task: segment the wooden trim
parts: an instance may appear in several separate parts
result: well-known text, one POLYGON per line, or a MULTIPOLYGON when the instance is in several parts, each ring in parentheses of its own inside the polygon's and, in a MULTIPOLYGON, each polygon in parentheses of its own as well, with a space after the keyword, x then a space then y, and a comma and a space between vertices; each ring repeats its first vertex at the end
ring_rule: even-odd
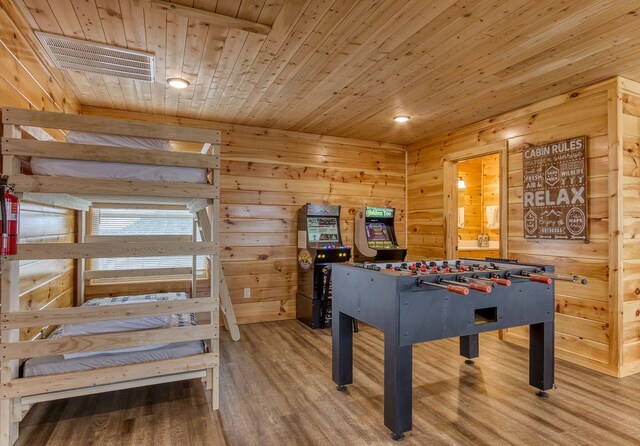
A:
POLYGON ((157 150, 146 150, 142 149, 58 142, 14 139, 4 137, 2 147, 2 154, 18 156, 34 156, 60 159, 83 160, 103 162, 128 163, 151 165, 220 169, 220 160, 218 156, 196 154, 185 152, 173 152, 157 150))
POLYGON ((458 204, 457 175, 458 169, 457 162, 444 160, 443 165, 444 169, 443 174, 443 185, 444 189, 443 200, 444 200, 443 207, 445 242, 445 253, 444 258, 458 258, 457 227, 457 208, 458 204))
MULTIPOLYGON (((10 175, 9 183, 14 184, 16 192, 62 193, 77 195, 118 195, 139 197, 190 198, 219 198, 219 186, 213 186, 209 184, 191 183, 175 183, 148 181, 115 180, 109 179, 93 179, 66 177, 57 177, 33 175, 10 175)), ((5 159, 11 156, 4 155, 5 159)))
POLYGON ((57 207, 81 211, 87 211, 91 205, 91 202, 71 195, 65 194, 30 193, 26 192, 22 196, 22 200, 25 201, 57 207))
POLYGON ((158 243, 171 242, 191 242, 193 238, 189 235, 141 235, 121 236, 99 235, 88 235, 84 238, 86 243, 120 243, 143 242, 154 242, 158 243))
POLYGON ((445 258, 458 258, 457 227, 457 194, 458 162, 481 157, 496 153, 500 154, 500 251, 502 256, 507 252, 508 228, 508 143, 507 140, 463 150, 448 154, 443 157, 443 172, 444 194, 443 213, 445 217, 445 258))
POLYGON ((261 24, 216 13, 201 9, 184 6, 167 1, 157 0, 150 0, 151 7, 169 13, 173 13, 197 20, 204 21, 211 25, 241 30, 246 32, 267 35, 271 32, 271 26, 261 24))
POLYGON ((623 308, 623 285, 624 276, 622 272, 624 261, 623 243, 624 239, 623 178, 623 149, 622 145, 623 137, 622 118, 623 114, 621 88, 621 78, 618 77, 608 90, 608 133, 609 151, 608 155, 609 167, 608 187, 609 193, 608 216, 609 248, 609 266, 608 289, 610 298, 609 303, 610 331, 609 342, 609 364, 615 366, 619 377, 623 362, 623 319, 620 314, 623 308))
POLYGON ((500 221, 499 250, 501 258, 508 258, 508 245, 509 236, 508 225, 509 203, 508 179, 509 175, 509 168, 508 161, 509 157, 508 152, 508 142, 506 142, 503 150, 499 151, 500 164, 499 168, 500 170, 499 191, 500 195, 499 199, 500 207, 500 221))
POLYGON ((132 388, 192 379, 203 378, 207 375, 205 370, 200 370, 150 378, 144 378, 135 380, 89 387, 79 388, 71 390, 52 392, 36 395, 22 397, 21 402, 23 406, 29 406, 36 403, 68 398, 87 395, 114 391, 132 388))
POLYGON ((145 277, 153 277, 157 276, 162 277, 169 276, 192 275, 192 267, 184 267, 180 268, 174 267, 172 268, 159 268, 137 269, 115 270, 87 270, 84 275, 85 280, 100 279, 126 278, 145 277))
POLYGON ((20 311, 8 313, 2 313, 1 319, 2 329, 16 329, 44 325, 58 325, 76 323, 83 323, 119 319, 127 319, 148 316, 171 314, 178 314, 191 312, 195 313, 208 311, 213 307, 217 307, 218 303, 210 297, 205 298, 195 298, 176 300, 130 303, 114 305, 71 307, 51 309, 46 309, 35 311, 20 311))
POLYGON ((122 366, 109 367, 87 371, 56 374, 54 378, 50 376, 40 376, 16 379, 0 384, 0 399, 20 397, 35 395, 79 388, 84 388, 148 378, 154 376, 164 376, 184 372, 209 369, 218 364, 218 355, 206 353, 173 359, 148 362, 122 366))
POLYGON ((141 346, 159 343, 164 344, 176 342, 192 341, 217 338, 215 322, 213 324, 184 327, 163 328, 76 336, 67 336, 55 339, 46 339, 42 340, 0 343, 3 360, 21 359, 57 355, 81 352, 95 352, 107 350, 141 346))
POLYGON ((220 142, 220 131, 201 128, 184 127, 177 125, 148 123, 139 121, 80 115, 76 115, 15 108, 2 108, 2 123, 36 127, 51 128, 121 135, 141 137, 150 137, 162 139, 197 142, 202 143, 215 141, 220 142))
POLYGON ((11 260, 64 259, 93 258, 137 257, 160 256, 180 256, 203 255, 217 255, 218 247, 218 242, 167 242, 160 244, 149 242, 132 242, 126 244, 104 243, 86 243, 82 244, 70 243, 58 243, 22 244, 18 245, 18 254, 4 257, 4 259, 11 260))

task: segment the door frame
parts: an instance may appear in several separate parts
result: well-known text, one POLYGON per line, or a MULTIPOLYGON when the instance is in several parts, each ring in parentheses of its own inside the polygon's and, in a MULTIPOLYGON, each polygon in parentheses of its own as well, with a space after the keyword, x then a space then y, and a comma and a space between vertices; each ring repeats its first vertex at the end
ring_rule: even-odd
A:
POLYGON ((500 233, 499 241, 500 247, 500 257, 506 258, 508 251, 508 165, 508 144, 506 140, 445 155, 443 159, 444 207, 445 231, 445 259, 458 259, 458 251, 457 235, 458 209, 458 162, 498 153, 500 156, 499 179, 500 233))

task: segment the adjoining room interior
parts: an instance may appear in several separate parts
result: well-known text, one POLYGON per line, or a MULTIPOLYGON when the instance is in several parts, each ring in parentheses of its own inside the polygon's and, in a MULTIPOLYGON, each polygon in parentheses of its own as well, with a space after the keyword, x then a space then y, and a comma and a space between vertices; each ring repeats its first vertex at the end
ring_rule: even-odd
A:
POLYGON ((465 160, 457 163, 458 173, 457 185, 458 189, 457 203, 458 215, 457 233, 458 243, 458 257, 481 258, 489 257, 500 258, 500 153, 465 160))
POLYGON ((200 445, 512 444, 637 444, 640 373, 640 58, 637 2, 522 0, 505 1, 177 0, 0 0, 1 231, 0 276, 0 446, 109 444, 200 445))

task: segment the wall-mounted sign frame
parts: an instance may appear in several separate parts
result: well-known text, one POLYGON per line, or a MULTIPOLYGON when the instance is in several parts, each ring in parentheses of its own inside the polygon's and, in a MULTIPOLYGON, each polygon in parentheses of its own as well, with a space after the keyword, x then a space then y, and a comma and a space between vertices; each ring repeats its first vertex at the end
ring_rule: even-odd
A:
POLYGON ((523 230, 525 239, 581 240, 588 241, 588 204, 587 195, 588 191, 587 162, 587 138, 583 136, 527 148, 523 152, 523 230))

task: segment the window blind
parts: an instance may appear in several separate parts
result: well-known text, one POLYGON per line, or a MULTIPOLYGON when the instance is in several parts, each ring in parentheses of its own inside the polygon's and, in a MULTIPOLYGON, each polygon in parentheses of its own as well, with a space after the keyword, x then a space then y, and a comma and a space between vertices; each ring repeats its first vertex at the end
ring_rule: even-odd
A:
MULTIPOLYGON (((95 235, 116 236, 155 235, 192 235, 193 227, 193 214, 187 210, 129 209, 117 209, 101 208, 92 210, 91 233, 95 235)), ((162 256, 160 257, 138 257, 93 259, 92 269, 101 270, 140 269, 182 267, 192 267, 192 256, 162 256)), ((197 261, 197 276, 204 276, 206 269, 204 256, 198 256, 197 261)), ((198 232, 196 240, 201 240, 198 232)))

